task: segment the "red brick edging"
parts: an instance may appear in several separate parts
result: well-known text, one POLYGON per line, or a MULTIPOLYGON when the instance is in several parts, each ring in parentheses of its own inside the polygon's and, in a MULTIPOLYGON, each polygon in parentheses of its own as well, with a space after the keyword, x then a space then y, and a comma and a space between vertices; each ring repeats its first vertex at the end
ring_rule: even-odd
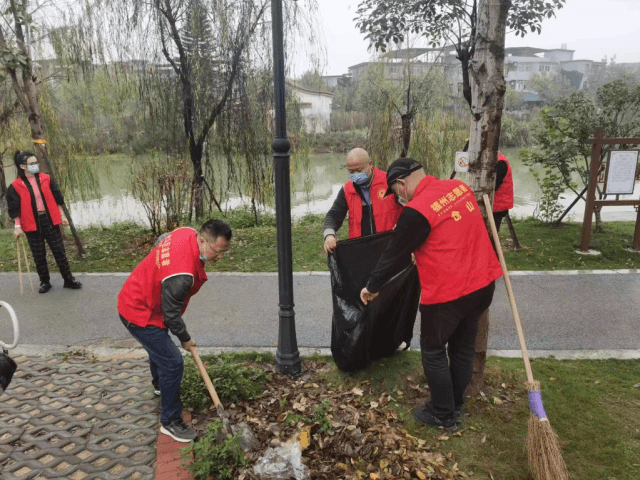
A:
MULTIPOLYGON (((180 450, 188 445, 187 443, 178 442, 167 435, 159 433, 157 444, 156 473, 155 480, 193 480, 192 474, 182 466, 182 459, 180 455, 180 450)), ((187 425, 191 423, 191 413, 185 410, 183 412, 183 418, 187 425)))

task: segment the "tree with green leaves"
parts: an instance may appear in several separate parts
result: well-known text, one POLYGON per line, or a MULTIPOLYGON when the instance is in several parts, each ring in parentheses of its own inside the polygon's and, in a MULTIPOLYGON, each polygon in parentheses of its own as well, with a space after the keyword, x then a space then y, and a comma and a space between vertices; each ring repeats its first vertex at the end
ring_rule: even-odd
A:
MULTIPOLYGON (((603 126, 606 136, 626 138, 640 136, 640 85, 627 79, 619 79, 605 85, 599 89, 595 98, 589 92, 579 91, 558 100, 554 107, 544 107, 541 116, 543 128, 536 134, 535 139, 540 148, 535 150, 523 150, 523 157, 526 164, 541 167, 539 182, 542 190, 541 213, 542 218, 547 221, 554 221, 563 211, 558 202, 558 196, 568 190, 578 195, 581 188, 588 186, 592 147, 586 141, 593 137, 596 128, 603 126)), ((606 158, 612 147, 605 144, 602 149, 601 160, 606 158)), ((596 209, 596 230, 602 229, 600 211, 596 209)), ((599 187, 597 191, 600 199, 605 195, 599 187)))
POLYGON ((392 63, 384 62, 374 62, 368 67, 358 85, 356 102, 360 111, 366 113, 369 125, 368 144, 369 153, 374 163, 382 169, 398 156, 406 157, 410 150, 416 150, 420 147, 413 141, 412 133, 418 122, 430 120, 437 108, 442 105, 447 94, 447 84, 443 71, 434 64, 425 67, 422 62, 416 63, 407 58, 401 62, 392 63), (403 72, 393 79, 389 78, 388 70, 391 66, 403 72), (420 73, 413 73, 416 66, 421 69, 420 73))
POLYGON ((530 84, 531 88, 537 93, 544 106, 554 106, 558 100, 571 94, 576 91, 568 79, 558 72, 553 72, 552 74, 547 76, 539 75, 534 75, 531 77, 530 84))
MULTIPOLYGON (((365 0, 360 3, 357 13, 357 25, 376 50, 386 51, 389 45, 403 43, 408 34, 421 35, 433 47, 446 45, 454 48, 458 59, 461 63, 463 80, 463 96, 471 107, 472 103, 470 73, 469 67, 476 55, 479 36, 478 23, 481 0, 365 0)), ((563 6, 566 0, 510 0, 500 2, 501 7, 506 10, 505 26, 519 36, 524 36, 528 31, 540 33, 542 20, 553 17, 555 10, 563 6)))

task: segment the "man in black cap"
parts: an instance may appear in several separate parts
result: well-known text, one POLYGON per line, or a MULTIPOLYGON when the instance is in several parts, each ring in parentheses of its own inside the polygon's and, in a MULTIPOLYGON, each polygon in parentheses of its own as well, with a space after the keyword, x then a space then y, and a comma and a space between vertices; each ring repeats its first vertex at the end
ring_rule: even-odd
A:
POLYGON ((366 304, 377 297, 381 287, 401 269, 402 259, 412 251, 415 255, 421 286, 421 341, 422 362, 431 393, 431 401, 423 407, 415 407, 413 414, 420 422, 455 431, 460 420, 465 391, 471 378, 478 322, 481 315, 491 304, 496 280, 502 274, 475 197, 470 188, 460 180, 441 180, 425 174, 422 165, 409 157, 393 161, 387 172, 388 195, 393 193, 402 201, 407 202, 388 245, 361 294, 361 299, 366 304))

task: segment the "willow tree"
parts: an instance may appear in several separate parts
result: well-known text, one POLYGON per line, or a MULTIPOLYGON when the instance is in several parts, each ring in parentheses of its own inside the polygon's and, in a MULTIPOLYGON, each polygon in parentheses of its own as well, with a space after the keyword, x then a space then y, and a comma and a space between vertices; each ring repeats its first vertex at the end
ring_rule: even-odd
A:
MULTIPOLYGON (((155 0, 150 2, 143 0, 111 0, 106 4, 120 14, 120 25, 112 25, 112 29, 126 28, 126 34, 120 42, 125 43, 137 40, 141 48, 130 47, 129 51, 142 56, 154 67, 156 72, 177 79, 180 112, 182 131, 193 169, 193 201, 196 217, 203 216, 206 189, 204 157, 206 144, 217 121, 238 102, 252 69, 268 67, 271 27, 268 17, 270 0, 155 0), (168 71, 163 70, 161 63, 168 65, 168 71)), ((289 33, 295 31, 299 8, 295 0, 285 2, 289 33)), ((310 0, 307 7, 310 12, 315 8, 315 0, 310 0)))
MULTIPOLYGON (((542 19, 552 17, 555 10, 562 7, 566 0, 362 0, 358 10, 357 24, 375 49, 384 51, 389 45, 402 43, 408 34, 421 35, 433 47, 443 45, 456 51, 456 57, 461 63, 462 85, 463 95, 469 105, 472 118, 469 149, 469 182, 476 195, 486 221, 487 216, 482 199, 483 194, 493 195, 495 183, 495 173, 506 87, 504 79, 505 37, 507 27, 521 37, 529 31, 540 33, 542 19)), ((484 368, 486 357, 489 324, 488 313, 480 321, 474 366, 474 375, 469 389, 471 393, 477 392, 484 384, 484 368)))
MULTIPOLYGON (((3 13, 7 21, 0 23, 0 64, 11 83, 15 97, 26 117, 29 124, 34 149, 42 171, 48 173, 54 181, 56 176, 50 160, 47 145, 46 128, 39 100, 39 94, 33 69, 31 51, 31 35, 36 30, 33 12, 28 9, 39 10, 47 5, 30 5, 27 0, 5 0, 0 3, 0 9, 3 13)), ((66 203, 62 208, 68 221, 80 256, 84 255, 84 250, 66 203)))
MULTIPOLYGON (((442 105, 447 94, 447 82, 442 69, 437 64, 415 63, 410 60, 415 49, 402 49, 390 52, 375 62, 371 63, 360 80, 357 89, 357 102, 359 110, 366 113, 369 126, 368 141, 368 148, 376 165, 384 169, 394 158, 407 156, 410 151, 414 154, 419 151, 424 154, 429 149, 424 143, 428 137, 424 135, 413 136, 414 129, 420 131, 422 126, 432 120, 436 111, 442 105), (393 62, 387 56, 401 61, 393 62)), ((437 175, 441 172, 442 162, 437 162, 429 173, 437 175)))

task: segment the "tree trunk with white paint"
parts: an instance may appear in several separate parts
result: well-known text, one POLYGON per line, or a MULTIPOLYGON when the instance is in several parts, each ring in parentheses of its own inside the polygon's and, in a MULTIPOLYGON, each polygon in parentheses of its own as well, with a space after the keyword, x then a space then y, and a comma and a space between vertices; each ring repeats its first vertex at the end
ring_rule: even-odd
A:
MULTIPOLYGON (((478 6, 478 17, 475 55, 469 66, 469 72, 472 102, 471 108, 473 117, 470 134, 469 151, 469 185, 475 193, 485 220, 490 212, 486 212, 482 198, 485 193, 493 198, 495 187, 495 167, 497 160, 501 128, 501 120, 506 89, 504 70, 506 19, 511 5, 511 0, 480 0, 478 6)), ((486 359, 489 324, 489 311, 480 318, 477 337, 473 376, 468 391, 469 396, 477 394, 484 385, 484 370, 486 359)))

